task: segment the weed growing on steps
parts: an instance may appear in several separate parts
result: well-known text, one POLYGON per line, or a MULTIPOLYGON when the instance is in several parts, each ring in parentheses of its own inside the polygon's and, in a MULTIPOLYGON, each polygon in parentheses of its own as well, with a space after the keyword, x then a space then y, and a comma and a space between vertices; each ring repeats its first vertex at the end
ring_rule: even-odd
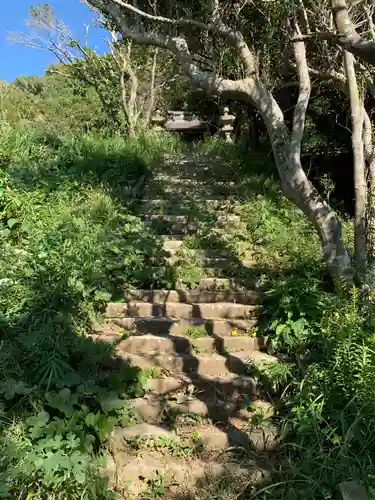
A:
POLYGON ((90 135, 42 136, 31 131, 18 131, 3 127, 1 131, 0 152, 1 164, 0 177, 0 326, 2 345, 0 352, 0 497, 51 499, 107 499, 113 496, 99 472, 107 437, 114 425, 131 423, 131 417, 126 404, 127 398, 141 396, 145 391, 150 373, 113 362, 113 347, 104 343, 95 343, 85 336, 97 311, 108 301, 117 299, 125 284, 146 285, 148 281, 163 287, 165 282, 152 276, 142 276, 143 269, 164 259, 161 242, 143 226, 135 211, 152 163, 160 160, 160 154, 174 149, 174 142, 165 137, 147 136, 130 141, 90 135))
POLYGON ((198 441, 189 442, 162 436, 156 437, 148 437, 137 436, 130 438, 125 438, 126 443, 130 449, 136 452, 142 450, 153 450, 176 457, 185 457, 190 455, 194 455, 202 451, 202 446, 198 441))
POLYGON ((187 329, 185 333, 186 336, 192 339, 196 339, 204 337, 206 337, 208 334, 206 325, 198 325, 196 326, 192 326, 187 329))

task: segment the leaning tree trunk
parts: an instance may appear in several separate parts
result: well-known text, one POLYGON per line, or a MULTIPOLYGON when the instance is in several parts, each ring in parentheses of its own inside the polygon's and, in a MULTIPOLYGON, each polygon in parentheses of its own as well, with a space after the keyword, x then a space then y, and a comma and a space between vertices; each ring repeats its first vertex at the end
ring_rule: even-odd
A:
POLYGON ((292 131, 291 135, 286 126, 283 113, 272 95, 259 80, 253 81, 249 90, 248 95, 259 111, 264 121, 268 131, 277 168, 280 176, 283 193, 290 199, 303 211, 315 228, 319 237, 325 262, 337 288, 344 286, 351 285, 353 281, 353 273, 351 261, 343 241, 340 221, 336 213, 324 200, 306 176, 301 163, 301 145, 304 129, 305 118, 310 94, 310 85, 309 72, 306 59, 304 42, 296 42, 295 47, 295 54, 299 76, 300 92, 294 114, 292 131))
MULTIPOLYGON (((270 109, 267 105, 264 109, 267 110, 263 117, 267 127, 271 142, 276 165, 280 176, 283 193, 297 205, 308 218, 315 228, 318 234, 327 268, 337 288, 351 284, 353 280, 353 273, 351 261, 343 241, 340 221, 336 213, 324 200, 308 179, 302 167, 300 159, 294 154, 290 136, 284 122, 277 124, 275 120, 277 109, 270 113, 270 109)), ((275 101, 273 105, 279 107, 275 101)), ((282 115, 280 108, 278 112, 282 115)))

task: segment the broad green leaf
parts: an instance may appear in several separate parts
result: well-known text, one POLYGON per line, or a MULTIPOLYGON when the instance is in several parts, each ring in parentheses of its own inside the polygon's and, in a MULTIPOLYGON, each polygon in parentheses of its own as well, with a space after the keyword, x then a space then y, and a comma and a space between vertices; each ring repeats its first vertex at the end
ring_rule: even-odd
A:
POLYGON ((93 414, 95 413, 89 413, 85 418, 85 422, 88 427, 96 428, 97 422, 100 415, 99 413, 93 414))
POLYGON ((23 395, 27 394, 32 390, 22 381, 17 381, 11 378, 0 384, 0 394, 3 394, 5 399, 9 400, 13 399, 16 395, 23 395))
POLYGON ((65 388, 58 392, 51 392, 46 394, 46 398, 50 406, 59 410, 64 413, 66 417, 70 417, 74 414, 75 410, 74 405, 78 404, 78 395, 71 392, 69 388, 65 388))
POLYGON ((117 418, 113 417, 109 417, 105 415, 101 415, 97 423, 97 429, 99 437, 101 441, 104 441, 107 437, 112 431, 114 427, 117 422, 117 418))
POLYGON ((10 229, 6 228, 1 230, 0 231, 0 237, 5 238, 7 238, 10 234, 11 233, 10 229))
POLYGON ((123 408, 124 406, 124 400, 120 399, 116 393, 112 391, 108 392, 104 390, 98 396, 99 403, 104 412, 109 412, 113 410, 118 410, 123 408))
POLYGON ((19 220, 14 218, 10 218, 9 220, 8 218, 7 224, 10 229, 14 227, 15 225, 20 223, 20 221, 19 220))
POLYGON ((49 421, 50 417, 48 413, 44 411, 40 412, 38 415, 30 417, 26 420, 27 424, 31 427, 39 426, 42 427, 46 425, 49 421))
POLYGON ((95 300, 100 301, 109 302, 111 299, 112 295, 108 292, 104 290, 98 290, 100 291, 96 291, 94 296, 95 300))

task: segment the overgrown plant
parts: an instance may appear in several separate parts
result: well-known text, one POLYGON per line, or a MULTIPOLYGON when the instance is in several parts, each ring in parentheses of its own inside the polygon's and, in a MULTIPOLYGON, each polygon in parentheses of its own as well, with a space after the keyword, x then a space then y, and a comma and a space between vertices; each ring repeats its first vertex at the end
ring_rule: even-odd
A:
MULTIPOLYGON (((109 300, 119 300, 127 284, 144 285, 139 272, 165 257, 161 244, 144 226, 135 211, 150 169, 164 151, 178 147, 177 142, 167 137, 141 136, 131 141, 80 133, 67 136, 15 130, 5 125, 1 128, 0 213, 0 328, 2 340, 0 355, 1 372, 0 393, 0 497, 55 499, 106 499, 114 497, 100 471, 105 459, 106 439, 114 425, 127 425, 132 419, 126 399, 144 394, 149 374, 129 365, 114 362, 114 348, 106 343, 94 342, 87 336, 97 315, 109 300)), ((157 286, 165 286, 160 275, 160 283, 153 281, 157 286)), ((158 278, 148 275, 149 282, 158 278)))

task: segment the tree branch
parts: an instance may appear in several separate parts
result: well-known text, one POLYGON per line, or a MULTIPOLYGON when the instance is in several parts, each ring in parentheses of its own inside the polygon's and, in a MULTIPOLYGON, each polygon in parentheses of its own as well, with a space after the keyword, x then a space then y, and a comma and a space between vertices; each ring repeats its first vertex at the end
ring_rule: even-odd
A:
POLYGON ((291 153, 295 159, 300 159, 301 147, 305 124, 307 110, 311 89, 311 85, 306 57, 305 43, 302 41, 294 42, 294 53, 295 57, 299 83, 299 94, 293 117, 292 134, 290 143, 291 147, 291 153))
POLYGON ((375 42, 363 40, 356 30, 350 18, 345 0, 332 0, 332 9, 334 21, 338 32, 345 45, 345 49, 364 61, 372 65, 375 65, 375 42))
MULTIPOLYGON (((255 74, 256 68, 256 62, 254 56, 245 41, 242 33, 231 28, 222 22, 219 11, 219 0, 212 0, 212 14, 210 23, 204 23, 191 19, 184 18, 176 19, 167 18, 167 17, 150 14, 122 0, 111 0, 104 3, 103 0, 86 0, 92 5, 98 9, 105 12, 116 19, 121 26, 123 32, 123 24, 125 21, 122 15, 122 9, 132 13, 144 19, 157 23, 167 24, 173 26, 192 26, 215 33, 225 38, 236 50, 240 56, 245 68, 247 76, 255 74), (108 5, 111 1, 114 5, 108 5), (118 8, 117 12, 114 7, 118 8)), ((165 44, 160 39, 157 46, 165 48, 165 44)), ((159 37, 163 35, 156 35, 159 37)))
POLYGON ((100 12, 104 12, 117 26, 123 37, 132 40, 138 44, 159 47, 167 50, 175 56, 184 71, 190 79, 196 86, 209 92, 229 96, 227 97, 238 95, 242 90, 243 86, 248 84, 248 78, 237 80, 226 79, 212 71, 204 71, 200 69, 194 61, 187 44, 185 38, 177 36, 175 37, 153 32, 139 31, 129 26, 122 13, 121 6, 117 5, 120 0, 87 0, 89 4, 95 8, 100 12))

